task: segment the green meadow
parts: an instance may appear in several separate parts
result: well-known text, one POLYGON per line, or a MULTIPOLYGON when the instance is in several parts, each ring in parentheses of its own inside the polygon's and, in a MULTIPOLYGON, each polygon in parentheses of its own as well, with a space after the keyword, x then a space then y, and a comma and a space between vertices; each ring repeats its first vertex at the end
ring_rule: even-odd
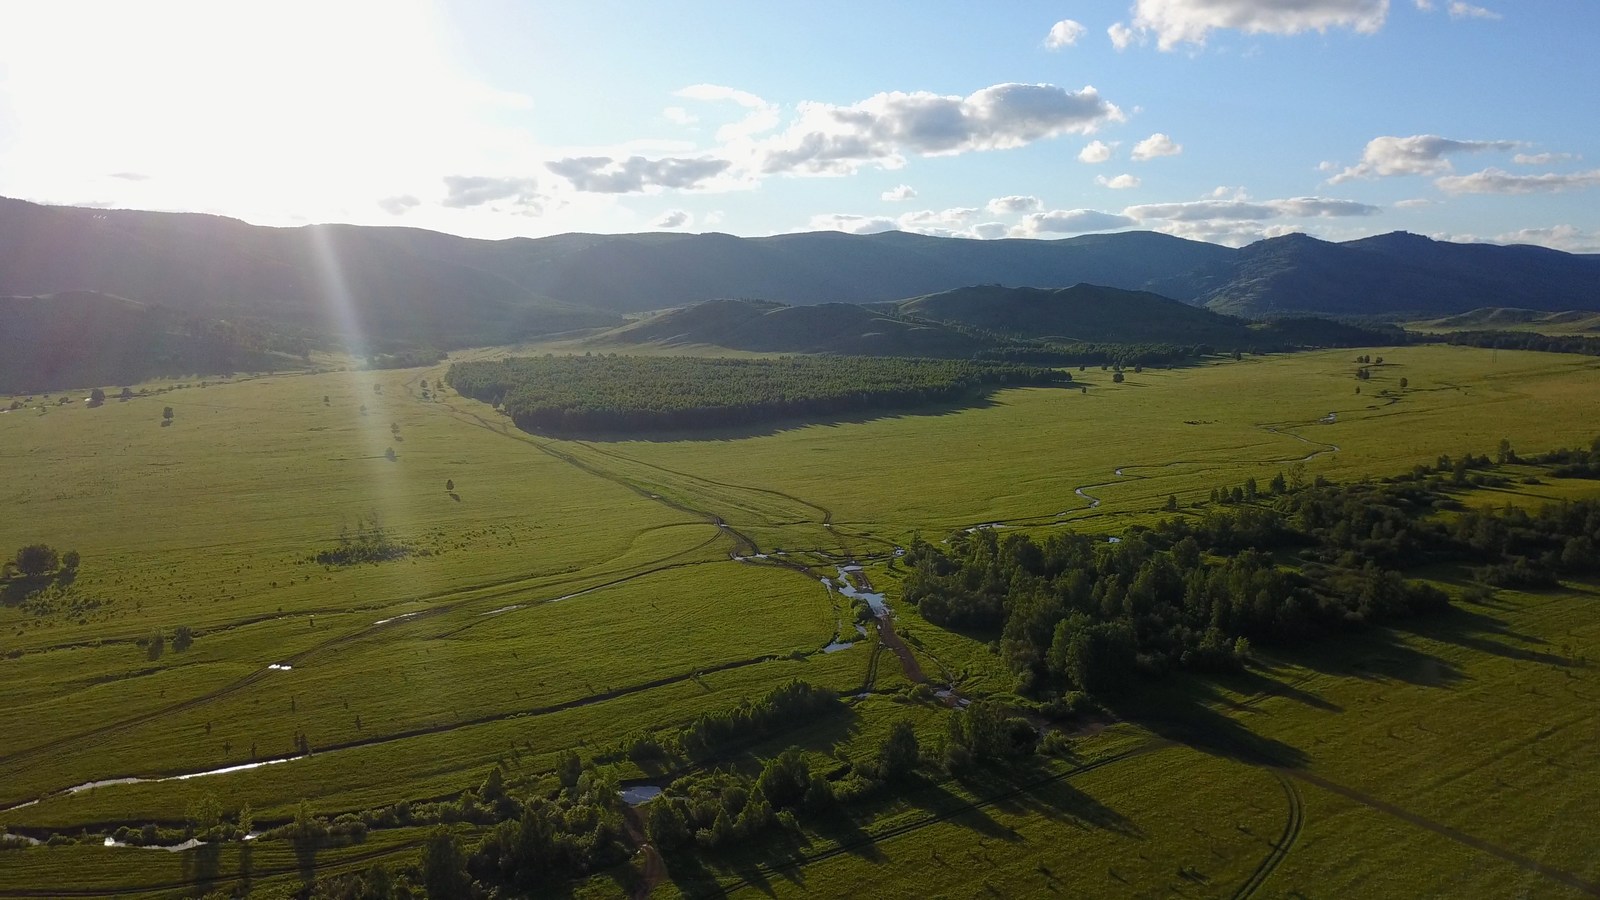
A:
MULTIPOLYGON (((446 366, 381 372, 328 372, 147 385, 148 394, 94 408, 41 397, 0 417, 0 556, 38 541, 83 555, 79 572, 30 594, 8 584, 0 614, 0 825, 59 845, 0 850, 0 896, 190 895, 247 885, 259 896, 290 895, 313 877, 416 857, 422 828, 375 828, 364 842, 307 854, 276 840, 172 852, 99 846, 117 826, 181 825, 196 801, 214 796, 229 816, 248 803, 261 827, 286 824, 302 805, 323 816, 455 796, 494 769, 533 775, 552 770, 561 751, 600 756, 631 735, 672 729, 798 678, 850 697, 848 711, 739 750, 729 764, 745 767, 796 744, 818 765, 871 755, 895 720, 909 719, 925 743, 943 735, 947 710, 928 688, 954 687, 967 697, 1014 698, 1012 678, 988 636, 937 628, 900 600, 893 549, 979 525, 1106 532, 1202 509, 1212 489, 1291 471, 1345 482, 1402 473, 1446 454, 1491 453, 1503 438, 1524 454, 1589 443, 1600 428, 1600 359, 1424 345, 1362 350, 1384 359, 1358 381, 1354 350, 1264 356, 1126 374, 1074 369, 1074 386, 1007 389, 972 407, 624 441, 562 440, 519 431, 497 410, 438 387, 446 366), (888 598, 907 652, 930 684, 921 686, 896 653, 856 634, 849 600, 819 583, 853 561, 888 598), (397 558, 342 566, 315 559, 375 525, 397 558), (248 770, 161 781, 268 760, 248 770), (179 625, 192 631, 192 647, 172 646, 179 625), (67 792, 106 779, 141 781, 67 792)), ((807 827, 776 853, 712 854, 644 883, 638 859, 571 888, 580 895, 897 896, 1588 896, 1600 892, 1600 761, 1594 715, 1600 588, 1575 582, 1545 593, 1468 594, 1464 571, 1424 573, 1458 598, 1453 611, 1326 642, 1302 654, 1259 653, 1245 675, 1175 678, 1025 770, 919 785, 863 807, 850 831, 807 827)), ((1468 505, 1506 507, 1595 497, 1594 482, 1545 480, 1470 491, 1468 505)), ((623 758, 621 778, 670 775, 623 758)))

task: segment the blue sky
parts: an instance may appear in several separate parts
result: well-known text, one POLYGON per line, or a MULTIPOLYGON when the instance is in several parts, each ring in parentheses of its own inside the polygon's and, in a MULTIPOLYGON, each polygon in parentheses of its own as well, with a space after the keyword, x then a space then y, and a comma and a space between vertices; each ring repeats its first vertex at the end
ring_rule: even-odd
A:
POLYGON ((1122 0, 1044 3, 749 3, 279 2, 267 3, 10 3, 0 6, 0 194, 51 203, 217 212, 275 226, 324 221, 414 226, 490 238, 578 231, 722 231, 746 236, 826 228, 1042 239, 1137 227, 1234 245, 1294 230, 1339 240, 1395 230, 1600 252, 1600 156, 1593 85, 1600 83, 1600 4, 1587 0, 1122 0))

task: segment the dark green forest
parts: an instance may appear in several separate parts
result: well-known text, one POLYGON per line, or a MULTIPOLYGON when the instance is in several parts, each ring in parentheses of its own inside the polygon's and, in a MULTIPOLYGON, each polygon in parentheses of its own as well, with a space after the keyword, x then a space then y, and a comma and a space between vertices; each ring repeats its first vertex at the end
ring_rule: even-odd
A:
MULTIPOLYGON (((1289 485, 1281 474, 1263 489, 1251 480, 1241 487, 1219 490, 1200 516, 1166 519, 1113 540, 1057 531, 1038 541, 1025 534, 956 533, 944 549, 918 539, 909 551, 905 598, 936 624, 994 634, 1025 692, 1047 696, 1074 690, 1102 696, 1128 691, 1141 675, 1160 675, 1174 668, 1222 672, 1242 668, 1252 642, 1282 647, 1448 608, 1448 596, 1435 587, 1406 579, 1405 571, 1426 565, 1463 565, 1485 586, 1551 588, 1562 575, 1587 575, 1600 569, 1600 502, 1576 501, 1539 509, 1465 510, 1447 517, 1435 513, 1460 507, 1451 492, 1458 488, 1507 482, 1488 457, 1467 454, 1379 483, 1289 485)), ((1597 454, 1589 449, 1539 456, 1558 477, 1594 477, 1597 454)), ((1499 463, 1518 462, 1508 445, 1502 445, 1499 463)))
POLYGON ((624 432, 742 426, 790 418, 854 414, 976 399, 989 390, 1020 385, 1044 385, 1071 382, 1071 375, 1039 367, 976 361, 857 357, 788 357, 773 359, 721 359, 589 355, 514 359, 452 364, 446 379, 461 394, 502 407, 521 429, 557 432, 624 432))

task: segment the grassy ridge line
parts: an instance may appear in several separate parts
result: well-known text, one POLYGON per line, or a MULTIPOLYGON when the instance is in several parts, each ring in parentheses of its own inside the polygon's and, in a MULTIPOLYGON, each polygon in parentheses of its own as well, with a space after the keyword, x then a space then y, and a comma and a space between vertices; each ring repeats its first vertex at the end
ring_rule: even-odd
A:
MULTIPOLYGON (((784 863, 756 865, 757 874, 764 876, 804 867, 865 847, 878 844, 1033 791, 1046 785, 1058 782, 1121 762, 1182 745, 1158 738, 1149 742, 1102 759, 1036 779, 982 799, 969 802, 847 842, 784 863)), ((718 883, 717 894, 724 896, 754 885, 750 878, 741 877, 734 880, 718 883)))

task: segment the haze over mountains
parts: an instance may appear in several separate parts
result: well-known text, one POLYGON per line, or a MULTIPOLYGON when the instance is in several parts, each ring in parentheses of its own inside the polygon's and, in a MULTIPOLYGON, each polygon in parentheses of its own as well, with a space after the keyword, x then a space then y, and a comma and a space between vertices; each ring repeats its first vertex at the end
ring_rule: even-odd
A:
MULTIPOLYGON (((1600 309, 1600 258, 1526 246, 1445 243, 1401 232, 1338 244, 1294 234, 1235 249, 1148 232, 1089 235, 1059 240, 964 240, 894 232, 860 236, 826 232, 743 238, 720 234, 560 235, 548 238, 481 241, 414 229, 343 226, 268 228, 210 215, 53 207, 0 198, 0 297, 95 292, 211 319, 256 318, 305 335, 360 334, 371 346, 390 342, 452 347, 623 324, 622 315, 722 298, 751 298, 798 306, 834 303, 875 303, 925 297, 905 311, 923 317, 936 302, 925 296, 977 285, 1060 289, 1083 283, 1171 297, 1216 312, 1252 318, 1299 315, 1384 316, 1448 315, 1486 306, 1514 306, 1537 310, 1600 309)), ((1026 303, 996 308, 980 327, 999 332, 1015 331, 994 317, 1025 314, 1026 303)), ((1021 331, 1051 334, 1038 323, 1020 323, 1021 331)), ((1118 293, 1118 303, 1150 302, 1118 293)), ((1126 323, 1133 307, 1112 317, 1126 323)))

